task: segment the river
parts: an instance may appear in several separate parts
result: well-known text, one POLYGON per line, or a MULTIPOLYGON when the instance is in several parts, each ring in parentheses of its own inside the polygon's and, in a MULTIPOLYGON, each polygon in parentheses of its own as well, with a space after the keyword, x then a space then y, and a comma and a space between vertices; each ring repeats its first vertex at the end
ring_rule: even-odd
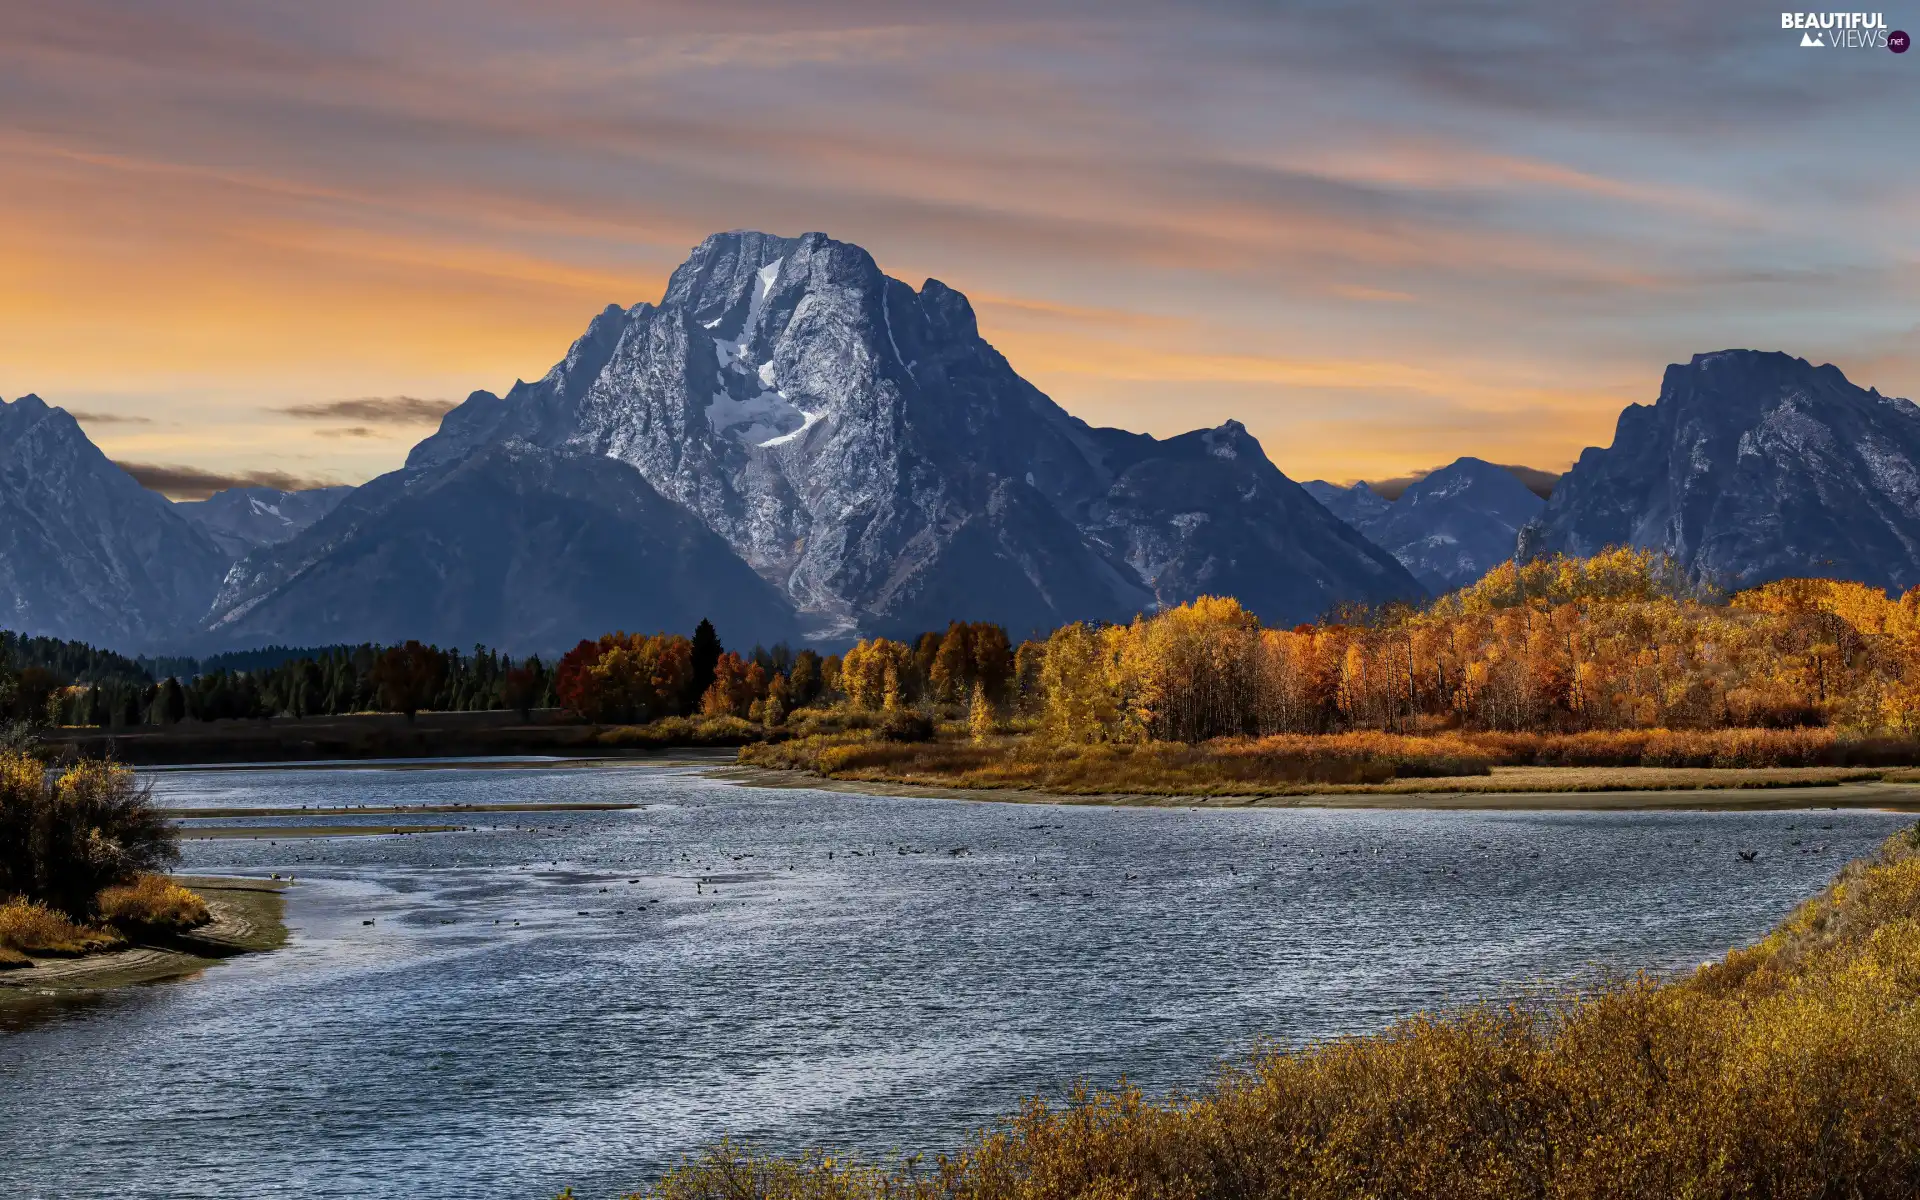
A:
POLYGON ((183 872, 292 876, 288 948, 225 962, 189 979, 0 1011, 0 1175, 15 1196, 541 1198, 571 1184, 585 1198, 631 1190, 722 1135, 781 1150, 941 1151, 1024 1097, 1127 1076, 1155 1093, 1196 1086, 1267 1038, 1288 1045, 1374 1029, 1413 1011, 1562 991, 1614 972, 1682 969, 1752 939, 1909 818, 1875 812, 1582 813, 1140 808, 1001 804, 746 788, 681 768, 448 765, 424 767, 169 771, 154 775, 159 803, 176 808, 628 802, 629 810, 220 819, 217 824, 463 824, 470 831, 321 839, 187 840, 183 872))

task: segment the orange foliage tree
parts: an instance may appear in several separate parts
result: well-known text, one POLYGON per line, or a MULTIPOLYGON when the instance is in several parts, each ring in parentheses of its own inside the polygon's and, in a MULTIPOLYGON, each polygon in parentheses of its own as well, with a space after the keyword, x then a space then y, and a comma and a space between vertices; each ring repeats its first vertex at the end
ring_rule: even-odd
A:
POLYGON ((596 642, 582 641, 562 658, 556 674, 556 692, 563 706, 578 715, 592 721, 646 721, 684 712, 684 698, 692 678, 692 646, 686 637, 661 634, 646 636, 621 632, 604 635, 596 642))
POLYGON ((1693 582, 1664 554, 1612 549, 1597 556, 1502 564, 1479 582, 1419 610, 1397 609, 1286 629, 1265 629, 1233 599, 1204 597, 1119 627, 1067 626, 1020 658, 1034 674, 1035 706, 1050 737, 1067 741, 1203 740, 1221 736, 1373 729, 1401 732, 1447 727, 1510 731, 1833 726, 1865 732, 1920 732, 1920 590, 1898 598, 1862 584, 1822 580, 1785 580, 1726 597, 1693 582))

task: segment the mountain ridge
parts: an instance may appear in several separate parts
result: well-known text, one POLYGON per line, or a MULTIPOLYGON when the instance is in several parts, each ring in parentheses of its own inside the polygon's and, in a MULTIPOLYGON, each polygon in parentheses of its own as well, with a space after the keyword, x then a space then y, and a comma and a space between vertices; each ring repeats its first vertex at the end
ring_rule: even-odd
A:
POLYGON ((0 624, 22 631, 142 650, 161 644, 191 624, 209 602, 228 559, 207 533, 178 513, 167 499, 142 487, 98 450, 71 415, 29 393, 12 402, 0 401, 0 606, 0 624))
MULTIPOLYGON (((1221 496, 1204 513, 1151 490, 1209 473, 1229 458, 1175 439, 1090 427, 1032 386, 982 337, 967 297, 934 278, 917 289, 883 274, 866 250, 815 233, 792 238, 739 230, 705 239, 673 274, 660 303, 605 308, 548 374, 501 397, 475 392, 408 459, 417 467, 459 456, 490 439, 510 435, 629 462, 663 494, 692 510, 765 577, 783 588, 816 635, 911 631, 962 618, 997 620, 1016 633, 1042 632, 1071 619, 1121 620, 1236 579, 1260 596, 1252 606, 1285 623, 1312 618, 1341 599, 1418 598, 1424 591, 1401 566, 1330 518, 1260 452, 1235 461, 1240 494, 1260 509, 1258 519, 1237 516, 1221 496), (1174 553, 1204 523, 1208 553, 1174 553), (1273 570, 1290 578, 1259 577, 1254 558, 1277 553, 1273 570)), ((1253 440, 1237 422, 1209 432, 1220 445, 1253 440)))
POLYGON ((1727 587, 1747 586, 1791 575, 1855 579, 1878 586, 1904 589, 1920 584, 1920 406, 1852 384, 1838 367, 1774 352, 1735 349, 1695 355, 1688 363, 1669 365, 1653 405, 1632 404, 1620 414, 1611 446, 1585 448, 1538 518, 1522 533, 1522 554, 1589 553, 1603 545, 1622 544, 1667 551, 1692 572, 1727 587))

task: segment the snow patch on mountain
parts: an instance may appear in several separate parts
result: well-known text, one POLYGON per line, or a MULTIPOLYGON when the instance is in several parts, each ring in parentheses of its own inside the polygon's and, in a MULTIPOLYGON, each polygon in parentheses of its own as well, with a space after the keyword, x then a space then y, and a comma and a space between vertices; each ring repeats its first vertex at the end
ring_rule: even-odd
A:
POLYGON ((707 421, 714 431, 751 445, 763 445, 788 433, 797 433, 818 419, 818 414, 811 417, 776 392, 762 392, 744 399, 737 399, 724 392, 715 393, 706 410, 707 421))

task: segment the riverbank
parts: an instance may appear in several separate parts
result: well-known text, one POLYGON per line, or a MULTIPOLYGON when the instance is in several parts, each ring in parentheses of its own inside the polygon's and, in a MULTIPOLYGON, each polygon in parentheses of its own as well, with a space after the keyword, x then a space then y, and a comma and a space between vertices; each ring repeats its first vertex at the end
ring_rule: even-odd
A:
MULTIPOLYGON (((929 788, 951 797, 1018 799, 1022 794, 1103 803, 1272 805, 1361 803, 1422 806, 1544 806, 1543 796, 1631 794, 1633 799, 1598 806, 1670 807, 1648 793, 1845 790, 1856 803, 1905 805, 1920 801, 1920 743, 1910 739, 1848 736, 1829 729, 1672 731, 1662 730, 1543 734, 1443 731, 1428 734, 1352 733, 1221 739, 1205 742, 1059 743, 1026 731, 979 738, 923 721, 919 725, 817 733, 744 747, 737 755, 741 767, 796 772, 834 783, 929 788)), ((1784 797, 1739 803, 1781 808, 1784 797)))
POLYGON ((197 893, 206 903, 212 919, 206 924, 182 933, 151 937, 119 949, 72 958, 33 958, 33 965, 0 972, 0 1002, 43 993, 108 989, 187 975, 240 954, 269 951, 284 945, 288 935, 284 920, 286 882, 220 877, 184 876, 174 880, 197 893))
POLYGON ((1783 771, 1770 778, 1753 779, 1758 772, 1691 772, 1691 781, 1653 786, 1636 780, 1636 768, 1495 768, 1491 780, 1478 778, 1399 781, 1409 786, 1377 785, 1259 795, 1192 795, 1141 793, 1059 793, 1034 788, 972 787, 884 780, 834 778, 803 770, 739 765, 708 769, 706 776, 749 787, 780 789, 813 789, 851 794, 1043 805, 1185 808, 1301 808, 1513 811, 1772 811, 1814 808, 1851 808, 1920 813, 1920 784, 1888 780, 1872 772, 1856 779, 1807 781, 1794 771, 1783 771), (1563 779, 1543 772, 1566 772, 1563 779))
POLYGON ((325 761, 406 760, 532 756, 586 761, 654 758, 671 749, 734 748, 765 735, 763 730, 735 718, 696 719, 676 718, 642 726, 589 724, 549 709, 526 719, 513 712, 421 712, 412 721, 400 714, 368 713, 319 717, 225 720, 116 728, 64 727, 45 731, 44 741, 57 756, 108 758, 134 766, 295 763, 325 761))

